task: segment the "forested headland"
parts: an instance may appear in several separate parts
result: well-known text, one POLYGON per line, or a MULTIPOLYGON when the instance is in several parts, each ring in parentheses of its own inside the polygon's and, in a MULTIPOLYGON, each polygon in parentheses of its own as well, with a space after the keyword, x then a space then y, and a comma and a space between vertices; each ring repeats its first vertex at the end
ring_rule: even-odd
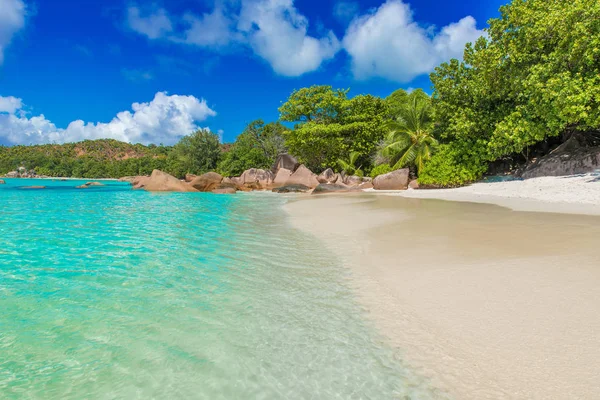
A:
POLYGON ((238 175, 248 168, 269 168, 279 153, 288 152, 316 173, 329 167, 349 174, 373 176, 407 166, 422 185, 438 187, 457 186, 478 180, 489 171, 500 169, 506 173, 517 171, 575 135, 591 146, 597 146, 600 135, 600 3, 596 0, 515 0, 501 9, 501 17, 490 20, 485 37, 466 45, 463 61, 453 59, 437 67, 431 75, 432 95, 419 89, 409 93, 400 89, 385 98, 365 94, 351 95, 350 90, 321 85, 295 90, 279 109, 280 121, 266 123, 260 119, 250 122, 233 144, 220 144, 216 134, 203 129, 184 137, 174 146, 129 144, 111 140, 86 141, 74 144, 0 147, 0 174, 23 167, 40 175, 94 178, 149 174, 154 169, 160 169, 180 178, 187 173, 199 174, 214 170, 226 176, 238 175))

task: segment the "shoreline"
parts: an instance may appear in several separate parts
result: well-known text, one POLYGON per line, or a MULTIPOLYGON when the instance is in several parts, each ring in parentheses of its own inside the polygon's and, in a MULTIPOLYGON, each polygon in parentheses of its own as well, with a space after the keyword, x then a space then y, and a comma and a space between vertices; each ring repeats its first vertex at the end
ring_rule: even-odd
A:
MULTIPOLYGON (((457 399, 552 399, 600 397, 600 318, 597 314, 600 274, 597 265, 596 239, 600 233, 600 219, 593 216, 515 212, 501 206, 478 204, 465 194, 462 202, 415 198, 392 192, 293 197, 284 207, 291 225, 316 237, 337 257, 341 259, 350 276, 350 283, 370 320, 409 368, 430 381, 433 387, 457 399)), ((531 198, 526 206, 536 205, 536 211, 555 212, 565 210, 563 203, 554 202, 548 207, 531 198)), ((575 214, 586 214, 591 210, 585 205, 568 203, 575 214)), ((525 207, 519 200, 512 199, 513 207, 525 207)), ((485 201, 499 201, 499 195, 485 201)))
POLYGON ((365 192, 381 195, 420 199, 432 199, 462 202, 492 204, 508 208, 514 211, 594 215, 600 215, 600 173, 571 176, 547 177, 489 183, 484 181, 457 188, 441 189, 426 189, 398 191, 378 191, 370 189, 365 192))

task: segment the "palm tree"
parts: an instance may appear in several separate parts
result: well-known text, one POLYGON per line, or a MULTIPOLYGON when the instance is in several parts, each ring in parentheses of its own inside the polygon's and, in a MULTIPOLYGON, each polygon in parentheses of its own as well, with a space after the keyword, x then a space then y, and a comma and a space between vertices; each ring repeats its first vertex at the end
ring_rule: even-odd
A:
POLYGON ((354 151, 350 153, 348 160, 338 159, 337 163, 344 173, 348 175, 355 175, 362 176, 364 171, 361 170, 361 166, 356 166, 356 163, 361 154, 361 153, 354 151))
POLYGON ((438 142, 430 133, 433 125, 430 97, 422 91, 415 91, 408 96, 407 102, 398 109, 398 115, 396 119, 387 123, 385 127, 389 132, 379 146, 376 156, 379 161, 388 162, 394 170, 411 164, 415 166, 418 174, 422 169, 426 161, 431 158, 432 149, 438 142))

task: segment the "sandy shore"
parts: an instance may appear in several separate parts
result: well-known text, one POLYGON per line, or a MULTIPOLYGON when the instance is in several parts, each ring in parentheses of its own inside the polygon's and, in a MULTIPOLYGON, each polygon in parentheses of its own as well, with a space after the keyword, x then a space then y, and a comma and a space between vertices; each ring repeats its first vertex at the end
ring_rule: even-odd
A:
POLYGON ((519 211, 552 212, 574 214, 600 215, 600 174, 588 174, 579 176, 557 177, 544 177, 525 180, 493 183, 478 183, 468 186, 452 189, 426 190, 416 190, 379 192, 375 193, 394 195, 413 198, 425 198, 458 201, 496 204, 519 211))
MULTIPOLYGON (((371 319, 409 367, 431 380, 433 385, 457 399, 600 399, 600 253, 597 248, 600 235, 600 217, 573 215, 518 212, 492 205, 367 194, 305 197, 290 201, 286 206, 292 224, 318 237, 349 268, 350 280, 371 319)), ((515 208, 528 208, 535 204, 545 212, 551 209, 530 198, 524 207, 509 196, 508 190, 475 185, 468 189, 454 189, 467 202, 469 189, 492 197, 487 199, 510 198, 515 208)), ((567 197, 552 202, 559 210, 567 204, 571 212, 584 213, 595 204, 583 203, 579 205, 567 197)), ((409 195, 424 193, 431 197, 432 191, 415 191, 409 195)), ((507 185, 523 187, 523 183, 513 182, 507 185)))

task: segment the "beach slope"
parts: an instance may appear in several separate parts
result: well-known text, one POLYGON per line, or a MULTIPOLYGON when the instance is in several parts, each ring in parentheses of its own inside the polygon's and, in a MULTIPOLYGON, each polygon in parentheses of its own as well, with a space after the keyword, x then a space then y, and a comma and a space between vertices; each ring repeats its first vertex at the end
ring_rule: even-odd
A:
POLYGON ((431 380, 432 384, 457 399, 600 399, 600 258, 598 248, 600 233, 600 218, 595 216, 518 212, 495 205, 409 198, 366 193, 362 194, 305 197, 290 201, 285 207, 294 226, 313 234, 348 267, 350 284, 354 289, 368 316, 409 367, 431 380))

